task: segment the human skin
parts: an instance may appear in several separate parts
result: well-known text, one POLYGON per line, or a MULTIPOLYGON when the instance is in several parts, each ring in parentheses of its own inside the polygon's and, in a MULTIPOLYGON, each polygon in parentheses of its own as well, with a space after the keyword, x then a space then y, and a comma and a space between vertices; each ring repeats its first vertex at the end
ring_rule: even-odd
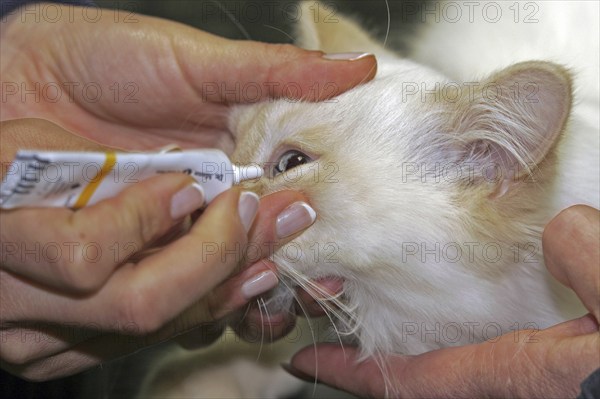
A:
MULTIPOLYGON (((115 258, 105 257, 92 264, 80 258, 55 262, 42 256, 33 260, 3 248, 0 265, 1 367, 30 380, 45 380, 72 374, 115 357, 186 332, 194 336, 196 346, 210 342, 215 335, 197 333, 221 328, 217 322, 252 299, 243 294, 245 283, 265 273, 276 273, 275 266, 266 260, 244 260, 244 248, 249 244, 275 249, 293 237, 276 237, 277 216, 296 203, 308 201, 302 194, 286 191, 262 198, 254 216, 242 211, 239 188, 222 194, 192 223, 188 215, 202 206, 202 199, 190 193, 191 178, 180 175, 162 175, 137 184, 114 198, 77 211, 65 209, 21 209, 0 212, 1 242, 25 249, 52 243, 98 243, 106 255, 113 244, 133 244, 134 253, 123 251, 115 258), (203 262, 202 244, 216 242, 235 251, 231 258, 214 257, 203 262), (173 215, 174 198, 186 189, 188 202, 173 215)), ((226 40, 170 21, 102 9, 100 18, 91 22, 84 17, 84 8, 56 5, 65 17, 51 21, 18 11, 1 23, 0 66, 3 82, 0 136, 2 142, 1 161, 5 167, 19 148, 55 150, 147 150, 174 143, 184 148, 211 147, 231 151, 234 142, 225 124, 228 105, 288 96, 313 101, 327 99, 375 76, 376 64, 373 56, 348 55, 346 60, 329 60, 319 51, 306 51, 290 46, 226 40), (236 89, 254 85, 264 88, 258 97, 236 89), (285 90, 292 82, 299 91, 285 90), (88 85, 97 92, 83 91, 88 85)), ((298 225, 298 233, 311 224, 298 225)))
POLYGON ((229 151, 233 149, 233 139, 226 125, 228 104, 266 101, 270 98, 286 97, 291 101, 305 100, 316 101, 330 98, 374 77, 376 73, 376 62, 374 56, 349 55, 347 60, 329 60, 319 51, 308 51, 293 46, 229 40, 171 21, 124 12, 101 9, 98 18, 94 10, 86 12, 86 8, 52 5, 62 10, 61 19, 49 21, 43 17, 44 4, 28 5, 33 11, 17 11, 0 24, 2 51, 0 66, 3 82, 2 120, 27 117, 47 119, 70 131, 110 146, 136 150, 156 148, 175 143, 183 147, 213 147, 229 151))

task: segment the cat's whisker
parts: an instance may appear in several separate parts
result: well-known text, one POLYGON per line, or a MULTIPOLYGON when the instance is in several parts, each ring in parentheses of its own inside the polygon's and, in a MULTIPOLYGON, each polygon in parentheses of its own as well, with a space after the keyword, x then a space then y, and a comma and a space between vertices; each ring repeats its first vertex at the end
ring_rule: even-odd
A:
POLYGON ((298 18, 298 16, 297 14, 293 14, 287 7, 285 8, 281 6, 281 3, 278 3, 279 7, 278 13, 279 12, 281 12, 282 15, 285 15, 285 18, 288 18, 288 20, 294 20, 298 18))
MULTIPOLYGON (((261 302, 267 317, 267 319, 271 320, 271 317, 267 306, 264 300, 264 298, 260 298, 261 302)), ((273 327, 271 323, 269 323, 269 328, 270 340, 274 339, 273 338, 273 327)), ((264 322, 263 324, 263 329, 264 327, 264 322)))
POLYGON ((293 43, 295 40, 291 35, 284 31, 276 27, 270 25, 264 24, 262 25, 265 27, 270 28, 279 32, 283 34, 289 38, 293 43))
MULTIPOLYGON (((261 301, 264 306, 264 300, 261 298, 257 298, 256 300, 259 311, 261 322, 261 337, 260 344, 256 360, 257 361, 259 360, 262 353, 263 346, 264 340, 264 324, 263 311, 261 305, 261 301)), ((265 310, 266 312, 266 308, 265 306, 265 310)), ((268 318, 268 313, 267 316, 268 318)))
POLYGON ((317 341, 313 327, 310 321, 310 318, 307 311, 302 304, 299 298, 294 289, 287 284, 282 278, 280 281, 291 293, 298 304, 301 310, 304 314, 306 318, 308 324, 312 339, 313 344, 313 348, 315 355, 315 378, 313 386, 313 396, 315 396, 318 379, 318 364, 317 360, 318 356, 317 357, 318 352, 317 341))
POLYGON ((390 8, 388 0, 385 0, 385 3, 387 15, 387 21, 386 34, 382 44, 385 49, 388 40, 391 26, 391 15, 390 8))
POLYGON ((315 283, 301 274, 297 273, 292 277, 295 277, 298 283, 298 285, 307 291, 318 303, 323 305, 341 321, 344 323, 346 328, 354 328, 351 323, 355 322, 355 317, 353 311, 354 309, 350 308, 338 299, 344 293, 339 293, 335 295, 331 295, 320 287, 315 283), (337 306, 337 309, 331 306, 331 303, 337 306), (342 315, 339 314, 338 309, 342 311, 342 315), (315 295, 320 293, 321 297, 315 295))
MULTIPOLYGON (((314 291, 320 290, 320 287, 317 286, 309 280, 300 275, 294 275, 297 285, 305 290, 314 299, 320 304, 324 306, 333 313, 341 320, 345 320, 327 301, 328 298, 324 298, 318 297, 314 291)), ((320 293, 325 296, 329 294, 323 291, 320 293)), ((340 303, 343 306, 344 305, 340 303)))
POLYGON ((339 330, 336 326, 334 321, 330 315, 327 308, 322 304, 319 302, 317 302, 318 304, 324 312, 331 324, 331 325, 335 332, 343 352, 344 356, 345 358, 346 356, 345 347, 344 347, 339 330))
POLYGON ((294 289, 287 284, 282 278, 280 281, 291 293, 298 304, 305 317, 306 317, 313 340, 313 344, 314 343, 316 342, 316 338, 314 334, 314 331, 310 322, 310 317, 308 313, 299 298, 294 289))
POLYGON ((375 363, 381 372, 382 377, 384 382, 385 390, 385 397, 392 397, 397 396, 398 393, 395 388, 396 385, 392 383, 390 376, 388 365, 385 359, 386 359, 385 355, 378 349, 377 349, 373 357, 375 363))
POLYGON ((233 13, 226 9, 219 1, 215 0, 211 0, 212 3, 216 4, 219 8, 245 37, 248 40, 252 40, 250 35, 249 34, 238 20, 233 13))
POLYGON ((247 316, 250 310, 250 307, 248 306, 246 306, 244 313, 240 319, 238 323, 238 325, 241 325, 247 316))
POLYGON ((288 277, 292 278, 297 284, 312 296, 325 312, 337 334, 338 339, 342 342, 341 336, 350 336, 360 329, 360 324, 356 322, 356 318, 354 314, 356 307, 350 308, 338 299, 344 294, 342 292, 332 295, 324 290, 315 283, 293 269, 286 269, 288 277), (343 324, 344 331, 340 331, 332 318, 332 315, 343 324), (332 306, 332 303, 338 307, 332 306), (320 298, 317 294, 321 294, 320 298), (340 309, 342 312, 340 315, 340 309))
POLYGON ((343 291, 334 295, 331 294, 326 291, 307 277, 301 274, 292 268, 284 268, 283 271, 288 274, 288 276, 296 281, 300 287, 304 289, 317 301, 331 301, 350 317, 354 318, 352 313, 354 309, 350 308, 338 299, 343 295, 343 291), (315 292, 325 298, 318 297, 312 293, 315 292))

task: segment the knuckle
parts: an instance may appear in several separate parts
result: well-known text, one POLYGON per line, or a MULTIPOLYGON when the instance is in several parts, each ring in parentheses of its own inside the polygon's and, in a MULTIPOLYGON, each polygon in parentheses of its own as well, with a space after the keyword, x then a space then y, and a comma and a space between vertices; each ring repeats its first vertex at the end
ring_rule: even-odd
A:
MULTIPOLYGON (((220 319, 220 312, 219 312, 221 305, 219 302, 218 298, 212 291, 206 298, 206 317, 207 321, 215 321, 220 319)), ((227 315, 230 311, 226 311, 227 315)))
POLYGON ((36 383, 44 382, 70 374, 71 367, 69 366, 58 364, 54 358, 50 358, 44 360, 38 361, 28 365, 19 366, 20 371, 19 374, 22 378, 29 382, 36 383))
POLYGON ((147 243, 159 237, 159 233, 163 231, 163 221, 160 217, 156 217, 156 213, 148 212, 146 208, 144 208, 144 211, 138 212, 137 218, 138 220, 138 234, 140 238, 142 243, 147 243))
POLYGON ((3 362, 6 362, 16 366, 22 366, 32 361, 35 358, 30 354, 32 353, 28 351, 21 345, 3 345, 2 352, 2 358, 3 362))
POLYGON ((299 48, 290 44, 270 44, 268 45, 271 50, 277 57, 277 59, 281 60, 285 62, 298 57, 302 52, 299 48))
POLYGON ((135 335, 145 335, 157 331, 166 322, 161 317, 159 313, 155 311, 153 300, 150 295, 145 295, 145 290, 133 289, 128 291, 124 298, 119 302, 121 303, 118 314, 118 324, 132 326, 135 328, 128 330, 135 335))
POLYGON ((43 370, 36 368, 24 368, 23 370, 15 373, 16 374, 26 381, 32 383, 38 383, 47 381, 52 379, 53 375, 43 370))
POLYGON ((63 348, 63 343, 59 334, 54 333, 59 331, 45 325, 40 328, 31 324, 30 322, 26 322, 23 326, 17 326, 4 329, 0 331, 0 339, 2 343, 0 346, 0 357, 1 361, 11 367, 23 368, 34 367, 39 363, 50 358, 47 354, 60 353, 63 348))
POLYGON ((119 212, 112 212, 119 219, 114 225, 119 227, 120 231, 131 231, 134 239, 137 243, 142 244, 149 242, 157 238, 161 232, 165 230, 164 222, 164 218, 160 217, 161 213, 160 209, 156 209, 155 203, 141 200, 135 196, 127 196, 119 205, 119 212))
POLYGON ((269 65, 266 74, 267 81, 277 80, 283 65, 298 58, 303 51, 290 44, 263 44, 265 47, 265 53, 269 55, 269 59, 276 60, 276 62, 269 65))
POLYGON ((582 212, 582 208, 578 206, 573 206, 563 210, 549 222, 543 232, 542 237, 543 246, 560 241, 564 237, 575 235, 579 235, 579 227, 586 222, 586 219, 582 212))
POLYGON ((102 273, 103 267, 97 262, 93 262, 88 259, 79 251, 75 251, 71 259, 62 259, 57 262, 56 267, 59 271, 62 279, 70 288, 78 292, 87 293, 96 291, 101 287, 106 278, 105 273, 102 273))
POLYGON ((57 232, 56 237, 60 251, 60 256, 55 256, 50 252, 45 252, 45 262, 53 266, 62 282, 75 291, 87 293, 95 291, 100 288, 106 278, 106 265, 103 264, 103 248, 98 242, 90 241, 86 233, 89 228, 90 224, 88 223, 83 224, 84 229, 78 227, 81 226, 77 213, 74 213, 65 225, 66 227, 57 232))

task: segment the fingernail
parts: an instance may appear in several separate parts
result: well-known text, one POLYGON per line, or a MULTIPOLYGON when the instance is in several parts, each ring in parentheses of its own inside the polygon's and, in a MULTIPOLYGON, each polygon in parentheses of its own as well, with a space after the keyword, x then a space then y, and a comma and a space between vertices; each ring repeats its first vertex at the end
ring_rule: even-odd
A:
POLYGON ((204 205, 204 190, 199 184, 193 183, 176 193, 171 200, 171 208, 170 212, 173 219, 179 219, 182 217, 187 215, 200 208, 204 205))
POLYGON ((257 213, 259 205, 259 199, 258 195, 252 192, 246 191, 241 193, 239 200, 238 206, 238 210, 239 216, 244 227, 247 233, 249 231, 252 225, 254 219, 257 213))
POLYGON ((278 238, 284 238, 299 232, 313 224, 316 218, 316 211, 305 202, 297 202, 287 207, 282 213, 279 214, 276 223, 276 232, 278 238))
POLYGON ((287 372, 291 375, 297 378, 306 382, 315 383, 315 382, 319 383, 318 379, 314 377, 304 373, 298 370, 289 364, 287 363, 281 363, 280 366, 287 372))
POLYGON ((364 52, 346 52, 344 53, 335 53, 325 54, 321 57, 328 60, 336 60, 353 61, 362 59, 373 55, 372 53, 364 52))
POLYGON ((244 283, 241 288, 242 293, 245 298, 249 300, 274 288, 278 285, 279 281, 275 273, 269 270, 261 273, 251 278, 244 283))
POLYGON ((171 144, 158 148, 158 152, 163 153, 176 152, 180 152, 183 150, 182 149, 179 145, 175 144, 171 144))

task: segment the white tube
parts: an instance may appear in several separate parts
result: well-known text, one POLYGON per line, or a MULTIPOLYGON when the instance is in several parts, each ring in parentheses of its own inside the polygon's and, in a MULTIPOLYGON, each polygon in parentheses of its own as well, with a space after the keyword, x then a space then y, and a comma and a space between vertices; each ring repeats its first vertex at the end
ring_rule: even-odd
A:
POLYGON ((94 204, 101 200, 114 196, 131 185, 156 175, 167 173, 185 173, 195 178, 204 190, 206 204, 210 203, 216 196, 242 181, 256 179, 262 177, 262 169, 256 165, 242 166, 234 166, 224 152, 213 149, 201 149, 163 153, 115 153, 19 151, 14 160, 7 168, 0 187, 0 209, 7 209, 26 207, 58 207, 79 208, 94 204))

